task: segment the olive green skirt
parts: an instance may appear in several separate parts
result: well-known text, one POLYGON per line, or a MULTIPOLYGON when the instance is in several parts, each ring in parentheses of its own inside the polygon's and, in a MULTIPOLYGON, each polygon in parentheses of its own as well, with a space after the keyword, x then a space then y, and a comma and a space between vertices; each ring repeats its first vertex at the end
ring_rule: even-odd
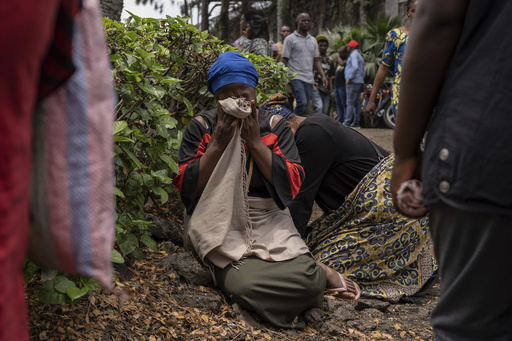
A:
POLYGON ((304 328, 305 324, 301 315, 307 309, 321 307, 326 283, 325 271, 320 267, 310 255, 302 255, 290 260, 277 262, 265 261, 255 257, 245 258, 235 264, 231 264, 222 269, 215 267, 215 277, 220 288, 230 299, 232 303, 236 303, 245 309, 254 312, 276 326, 286 328, 304 328))

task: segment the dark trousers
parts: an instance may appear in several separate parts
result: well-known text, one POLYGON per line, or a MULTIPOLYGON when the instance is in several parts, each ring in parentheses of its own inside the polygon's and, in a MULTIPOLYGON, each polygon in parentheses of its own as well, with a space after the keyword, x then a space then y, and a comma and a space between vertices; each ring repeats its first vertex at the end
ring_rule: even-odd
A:
POLYGON ((430 206, 430 227, 433 239, 436 257, 439 263, 439 270, 441 281, 441 298, 431 317, 432 325, 436 334, 436 340, 512 340, 512 216, 501 216, 460 210, 442 203, 430 206))

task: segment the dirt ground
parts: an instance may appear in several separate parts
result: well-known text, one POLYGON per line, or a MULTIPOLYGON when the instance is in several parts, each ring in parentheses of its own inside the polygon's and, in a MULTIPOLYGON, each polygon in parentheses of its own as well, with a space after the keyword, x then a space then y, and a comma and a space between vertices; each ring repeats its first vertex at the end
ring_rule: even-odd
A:
MULTIPOLYGON (((117 293, 102 289, 87 297, 83 297, 76 302, 57 305, 41 304, 37 298, 37 291, 42 280, 36 276, 27 284, 27 297, 29 305, 29 321, 32 340, 144 340, 148 341, 167 340, 432 340, 434 335, 429 323, 429 316, 439 297, 439 286, 438 282, 424 297, 414 297, 403 303, 392 304, 379 300, 361 298, 357 303, 348 303, 330 296, 325 296, 323 308, 308 311, 305 316, 307 325, 305 330, 285 330, 274 327, 249 313, 229 304, 225 296, 209 282, 209 276, 204 277, 204 270, 182 247, 178 242, 159 241, 157 253, 144 249, 144 260, 116 267, 114 283, 117 293), (179 262, 186 270, 180 273, 179 262)), ((362 133, 387 150, 392 151, 392 129, 360 129, 362 133)), ((176 200, 158 214, 175 226, 180 226, 182 222, 180 202, 176 200)))
POLYGON ((374 142, 389 152, 393 152, 393 129, 370 129, 362 128, 358 131, 364 135, 369 138, 374 142))

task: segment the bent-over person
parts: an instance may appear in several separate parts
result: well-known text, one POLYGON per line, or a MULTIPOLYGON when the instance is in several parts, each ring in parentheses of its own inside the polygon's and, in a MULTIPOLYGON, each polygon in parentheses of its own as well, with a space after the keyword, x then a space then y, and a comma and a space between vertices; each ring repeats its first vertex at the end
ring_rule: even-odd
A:
POLYGON ((291 113, 284 107, 276 105, 270 109, 279 113, 288 120, 295 138, 305 175, 302 187, 289 208, 296 227, 304 238, 315 259, 355 281, 361 289, 361 295, 396 302, 406 296, 421 295, 435 282, 437 266, 432 253, 428 218, 408 218, 398 213, 393 205, 389 185, 394 157, 358 132, 325 115, 314 114, 304 118, 291 113), (308 225, 315 200, 325 215, 308 225))

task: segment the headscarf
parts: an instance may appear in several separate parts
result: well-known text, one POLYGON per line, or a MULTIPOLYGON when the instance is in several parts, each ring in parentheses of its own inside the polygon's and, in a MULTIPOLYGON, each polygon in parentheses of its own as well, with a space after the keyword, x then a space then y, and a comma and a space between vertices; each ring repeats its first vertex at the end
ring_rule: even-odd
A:
POLYGON ((231 51, 220 54, 209 70, 207 83, 208 90, 213 94, 222 87, 229 84, 240 83, 248 85, 254 88, 257 86, 259 77, 256 69, 252 63, 245 57, 235 51, 231 51))
POLYGON ((244 16, 246 20, 249 24, 252 31, 255 34, 256 38, 261 38, 267 41, 269 41, 269 37, 268 28, 265 18, 259 14, 254 12, 250 12, 250 14, 246 13, 244 16))

